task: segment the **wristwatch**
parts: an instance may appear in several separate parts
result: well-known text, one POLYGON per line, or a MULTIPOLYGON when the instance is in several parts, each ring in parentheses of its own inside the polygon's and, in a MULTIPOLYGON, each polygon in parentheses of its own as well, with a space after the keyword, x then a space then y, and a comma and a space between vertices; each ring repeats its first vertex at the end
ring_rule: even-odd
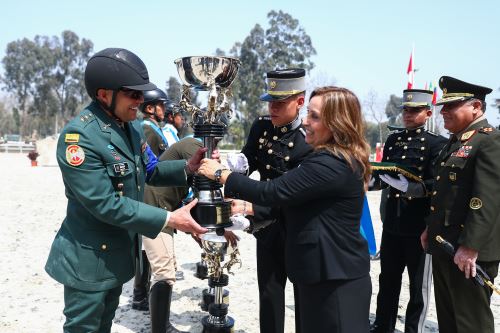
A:
POLYGON ((215 181, 220 182, 220 179, 222 175, 222 172, 226 170, 230 170, 228 169, 220 169, 216 170, 214 174, 215 180, 215 181))

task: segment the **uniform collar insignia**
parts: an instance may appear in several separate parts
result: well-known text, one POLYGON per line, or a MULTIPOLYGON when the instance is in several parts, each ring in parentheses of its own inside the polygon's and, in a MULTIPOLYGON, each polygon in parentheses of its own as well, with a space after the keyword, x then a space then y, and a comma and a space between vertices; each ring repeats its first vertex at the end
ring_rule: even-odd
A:
POLYGON ((465 141, 469 139, 475 134, 476 130, 471 130, 469 131, 468 131, 462 134, 460 139, 461 141, 465 141))
POLYGON ((298 115, 293 121, 283 126, 279 126, 274 128, 278 130, 278 132, 285 134, 283 133, 285 133, 289 131, 294 130, 300 126, 302 122, 301 123, 301 119, 298 115))

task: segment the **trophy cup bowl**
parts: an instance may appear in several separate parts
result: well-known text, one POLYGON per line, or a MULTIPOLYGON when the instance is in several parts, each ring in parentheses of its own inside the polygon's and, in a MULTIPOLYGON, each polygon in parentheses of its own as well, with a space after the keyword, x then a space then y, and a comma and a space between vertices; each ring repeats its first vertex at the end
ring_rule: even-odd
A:
POLYGON ((190 56, 176 59, 174 62, 176 64, 179 75, 184 84, 188 85, 197 90, 205 91, 210 89, 210 83, 213 78, 216 87, 228 88, 234 80, 237 74, 240 64, 239 59, 229 57, 211 56, 190 56))

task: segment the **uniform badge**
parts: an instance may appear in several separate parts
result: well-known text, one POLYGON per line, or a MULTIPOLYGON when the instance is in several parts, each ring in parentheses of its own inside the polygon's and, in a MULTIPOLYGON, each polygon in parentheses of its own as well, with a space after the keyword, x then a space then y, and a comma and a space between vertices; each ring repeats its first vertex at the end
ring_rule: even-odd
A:
POLYGON ((125 163, 119 163, 113 164, 113 168, 116 174, 120 174, 122 175, 127 171, 129 171, 129 166, 127 162, 123 162, 125 163))
POLYGON ((407 101, 411 101, 413 97, 411 94, 409 94, 405 97, 407 97, 407 101))
POLYGON ((121 158, 118 154, 114 148, 114 146, 112 145, 108 145, 107 148, 110 149, 112 155, 114 159, 118 161, 122 159, 121 158))
POLYGON ((66 133, 65 136, 65 142, 68 143, 78 143, 79 141, 79 134, 77 133, 66 133))
POLYGON ((482 206, 482 202, 479 198, 475 197, 472 197, 470 201, 470 208, 476 210, 481 208, 482 206))
POLYGON ((458 150, 452 153, 451 156, 456 157, 467 158, 469 155, 472 149, 472 146, 461 146, 458 150))
POLYGON ((78 166, 82 164, 84 162, 85 158, 85 154, 83 148, 77 145, 71 145, 66 148, 66 159, 69 164, 73 166, 78 166))
POLYGON ((474 130, 470 130, 472 131, 468 131, 464 133, 463 133, 460 139, 462 140, 460 141, 465 141, 469 139, 474 135, 476 131, 474 130))
POLYGON ((270 84, 270 89, 275 89, 277 85, 277 82, 275 81, 270 81, 269 86, 270 84))
POLYGON ((449 175, 449 179, 452 181, 456 181, 456 173, 454 172, 450 172, 449 175))

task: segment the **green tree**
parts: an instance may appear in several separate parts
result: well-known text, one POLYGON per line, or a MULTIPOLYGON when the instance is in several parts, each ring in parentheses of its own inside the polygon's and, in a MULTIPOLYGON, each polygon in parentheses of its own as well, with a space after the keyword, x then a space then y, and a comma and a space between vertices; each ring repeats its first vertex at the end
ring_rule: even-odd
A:
POLYGON ((391 94, 389 99, 386 105, 385 111, 386 115, 389 120, 388 124, 391 125, 402 125, 401 113, 402 111, 401 107, 402 103, 402 97, 399 97, 393 94, 391 94))
MULTIPOLYGON (((85 66, 93 49, 92 41, 85 39, 80 40, 74 32, 68 31, 63 31, 60 38, 56 36, 51 37, 43 36, 36 36, 32 42, 26 38, 8 43, 6 54, 2 61, 4 65, 5 73, 2 79, 6 90, 14 95, 21 113, 21 134, 33 129, 33 117, 36 117, 39 123, 54 125, 57 131, 57 121, 53 121, 55 116, 60 122, 64 122, 71 118, 82 105, 88 101, 83 80, 85 66), (32 113, 32 117, 27 118, 27 113, 32 113)), ((46 131, 38 131, 42 133, 46 131)))
POLYGON ((178 80, 174 77, 171 76, 167 82, 166 83, 166 92, 168 97, 171 101, 175 103, 179 103, 180 99, 181 99, 182 87, 178 80))
POLYGON ((0 137, 5 135, 6 134, 13 134, 18 133, 18 127, 16 123, 16 121, 12 112, 8 112, 7 109, 2 101, 0 101, 0 137))
POLYGON ((238 57, 241 61, 241 65, 238 76, 232 86, 234 98, 233 97, 234 108, 237 112, 238 122, 242 127, 237 136, 244 140, 252 123, 257 116, 264 111, 265 104, 259 101, 259 97, 265 90, 265 73, 273 69, 291 67, 300 67, 310 71, 315 65, 310 59, 316 52, 312 44, 311 39, 300 25, 298 20, 285 12, 274 10, 268 13, 269 27, 266 31, 257 23, 247 36, 241 43, 237 41, 228 53, 232 56, 238 57))
MULTIPOLYGON (((19 115, 20 120, 24 120, 28 105, 36 90, 36 83, 39 78, 39 74, 41 65, 38 59, 38 48, 35 42, 24 38, 24 39, 9 43, 6 49, 6 56, 2 59, 5 75, 1 78, 4 85, 4 89, 9 92, 13 93, 14 97, 17 102, 18 108, 21 111, 19 115)), ((24 135, 21 125, 18 129, 20 134, 24 135)))

